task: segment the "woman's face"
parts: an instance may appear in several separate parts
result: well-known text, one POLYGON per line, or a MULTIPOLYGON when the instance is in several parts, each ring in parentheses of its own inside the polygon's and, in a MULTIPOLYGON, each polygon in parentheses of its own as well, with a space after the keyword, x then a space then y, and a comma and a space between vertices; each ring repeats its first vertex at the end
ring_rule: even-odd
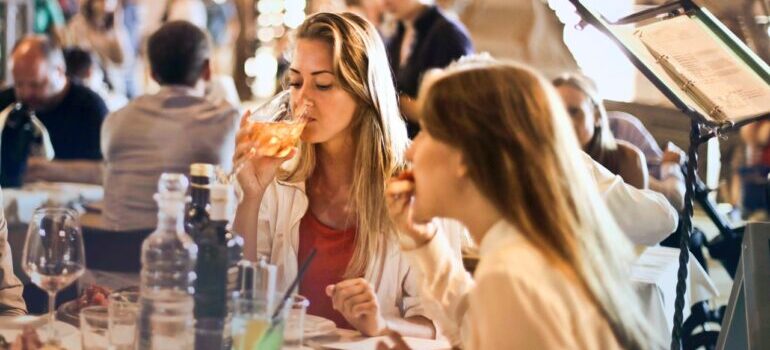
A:
POLYGON ((593 138, 597 121, 595 117, 595 110, 591 101, 586 94, 571 86, 567 85, 563 85, 556 88, 560 95, 570 116, 578 139, 582 147, 585 147, 590 141, 593 138))
POLYGON ((412 207, 414 221, 423 222, 435 217, 451 217, 452 208, 461 206, 462 200, 461 190, 468 180, 460 151, 449 145, 434 138, 423 128, 410 146, 406 153, 407 160, 411 162, 415 185, 412 207))
POLYGON ((306 103, 312 105, 308 113, 308 122, 301 137, 304 142, 313 143, 323 143, 338 137, 346 137, 357 106, 353 97, 341 87, 333 72, 333 58, 331 46, 320 40, 299 39, 297 44, 289 73, 289 83, 291 94, 291 103, 294 110, 306 103))

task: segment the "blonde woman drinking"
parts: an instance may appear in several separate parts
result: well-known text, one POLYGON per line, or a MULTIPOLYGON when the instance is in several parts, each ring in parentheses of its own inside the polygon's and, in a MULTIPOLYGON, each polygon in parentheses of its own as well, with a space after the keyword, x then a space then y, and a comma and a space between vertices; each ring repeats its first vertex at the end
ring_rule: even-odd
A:
POLYGON ((647 349, 658 347, 644 320, 626 273, 632 258, 631 245, 613 220, 588 172, 565 110, 551 85, 529 69, 509 64, 488 62, 461 65, 428 78, 420 98, 422 131, 406 153, 413 166, 413 183, 394 179, 388 186, 388 207, 402 234, 402 249, 406 250, 423 276, 423 297, 442 304, 442 309, 434 317, 455 346, 471 349, 647 349), (424 226, 414 224, 435 217, 454 218, 466 225, 475 241, 480 244, 480 262, 472 278, 453 258, 445 236, 424 226))
MULTIPOLYGON (((414 273, 395 244, 395 228, 388 216, 384 197, 385 181, 404 165, 403 155, 408 143, 405 125, 399 113, 396 95, 383 43, 376 30, 369 22, 354 14, 319 13, 308 18, 298 29, 288 80, 293 105, 310 104, 309 121, 302 134, 296 161, 287 171, 279 166, 295 154, 282 158, 256 157, 238 174, 244 197, 237 210, 234 229, 245 236, 245 256, 253 261, 259 255, 265 255, 279 267, 279 284, 285 288, 297 274, 298 262, 303 262, 314 247, 317 254, 298 291, 310 299, 309 313, 332 319, 339 327, 356 329, 368 336, 382 334, 387 328, 415 336, 432 337, 436 333, 432 322, 422 315, 414 273)), ((249 152, 248 129, 239 133, 236 161, 249 152)))

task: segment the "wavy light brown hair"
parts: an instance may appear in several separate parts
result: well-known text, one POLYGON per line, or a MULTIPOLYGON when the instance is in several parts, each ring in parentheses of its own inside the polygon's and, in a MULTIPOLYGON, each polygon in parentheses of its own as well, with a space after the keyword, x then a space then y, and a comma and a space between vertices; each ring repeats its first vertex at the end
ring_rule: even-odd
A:
POLYGON ((631 244, 613 220, 588 172, 565 108, 553 87, 535 72, 522 66, 493 61, 457 65, 427 78, 420 99, 422 128, 433 137, 460 150, 472 181, 513 226, 561 272, 568 278, 575 281, 607 320, 620 344, 629 349, 648 349, 657 345, 655 336, 643 318, 638 299, 630 285, 628 271, 633 255, 631 244))
MULTIPOLYGON (((297 30, 295 39, 318 40, 329 44, 333 53, 333 73, 342 88, 352 96, 357 104, 351 126, 355 150, 353 183, 351 187, 351 207, 355 209, 357 224, 356 247, 344 277, 356 277, 364 275, 372 257, 383 252, 384 241, 391 236, 395 229, 387 213, 384 196, 385 181, 404 165, 404 154, 409 142, 404 122, 399 111, 396 93, 384 45, 377 31, 372 24, 361 17, 351 13, 318 13, 307 18, 297 30)), ((316 158, 316 145, 301 143, 298 164, 291 170, 278 175, 281 180, 291 182, 300 182, 312 177, 316 158)))

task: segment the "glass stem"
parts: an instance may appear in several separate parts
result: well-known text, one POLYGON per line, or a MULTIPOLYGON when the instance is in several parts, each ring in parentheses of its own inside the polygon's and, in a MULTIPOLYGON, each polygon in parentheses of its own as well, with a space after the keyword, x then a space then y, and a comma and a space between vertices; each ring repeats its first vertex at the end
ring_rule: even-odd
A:
POLYGON ((54 327, 55 323, 55 300, 56 292, 48 292, 49 301, 48 305, 49 311, 48 319, 49 331, 49 336, 48 343, 57 343, 57 336, 56 331, 54 327))

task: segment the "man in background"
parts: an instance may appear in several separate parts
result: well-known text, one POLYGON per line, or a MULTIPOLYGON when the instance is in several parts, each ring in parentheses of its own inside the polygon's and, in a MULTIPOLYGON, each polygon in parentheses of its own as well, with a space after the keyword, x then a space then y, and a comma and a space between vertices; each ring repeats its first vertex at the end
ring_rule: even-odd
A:
POLYGON ((0 92, 0 112, 19 102, 34 111, 35 115, 46 128, 55 154, 53 161, 39 157, 29 158, 24 181, 58 181, 96 183, 101 182, 100 169, 101 160, 100 141, 100 130, 103 119, 107 113, 107 107, 101 98, 93 91, 83 86, 71 83, 67 78, 64 58, 61 50, 48 38, 36 35, 23 38, 16 45, 10 58, 11 72, 13 86, 0 92))

